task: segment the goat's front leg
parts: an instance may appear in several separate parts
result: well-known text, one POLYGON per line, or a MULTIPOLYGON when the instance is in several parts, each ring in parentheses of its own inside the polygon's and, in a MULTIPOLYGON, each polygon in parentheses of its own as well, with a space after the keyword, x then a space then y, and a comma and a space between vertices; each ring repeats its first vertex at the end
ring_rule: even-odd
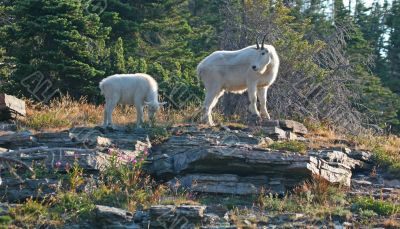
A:
POLYGON ((212 110, 215 106, 217 103, 220 96, 222 96, 223 92, 221 89, 215 88, 211 88, 211 89, 207 91, 204 103, 204 115, 203 119, 206 123, 207 124, 211 126, 215 126, 215 124, 212 119, 212 110))
POLYGON ((251 82, 249 83, 248 84, 248 94, 250 103, 249 108, 250 112, 253 114, 258 115, 256 116, 260 117, 260 114, 258 110, 257 109, 257 104, 256 106, 257 98, 257 82, 251 82))
POLYGON ((270 119, 270 116, 267 110, 266 104, 267 98, 267 93, 268 87, 260 87, 262 88, 258 88, 257 92, 258 98, 260 102, 260 104, 261 116, 266 117, 264 118, 270 119))

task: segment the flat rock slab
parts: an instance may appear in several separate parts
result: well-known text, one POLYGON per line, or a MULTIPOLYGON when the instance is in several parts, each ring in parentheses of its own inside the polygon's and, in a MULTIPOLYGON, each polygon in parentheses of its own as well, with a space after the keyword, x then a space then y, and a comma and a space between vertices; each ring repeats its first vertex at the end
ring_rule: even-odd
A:
POLYGON ((206 206, 200 205, 182 205, 178 206, 170 205, 157 205, 155 206, 151 206, 149 210, 149 225, 142 225, 146 228, 196 228, 196 225, 200 225, 203 220, 205 216, 205 212, 206 206))
POLYGON ((25 105, 25 101, 24 101, 13 96, 2 93, 0 93, 0 120, 9 120, 13 118, 14 118, 14 114, 18 114, 24 116, 26 115, 25 105))
POLYGON ((103 228, 141 228, 141 227, 134 222, 134 214, 131 212, 118 208, 100 205, 96 205, 95 212, 95 223, 98 227, 103 228))

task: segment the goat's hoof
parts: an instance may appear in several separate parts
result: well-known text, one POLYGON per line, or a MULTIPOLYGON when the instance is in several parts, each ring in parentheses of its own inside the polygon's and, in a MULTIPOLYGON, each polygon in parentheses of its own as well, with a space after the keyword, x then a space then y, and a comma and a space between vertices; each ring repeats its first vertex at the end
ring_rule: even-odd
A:
POLYGON ((116 128, 112 125, 108 125, 101 127, 104 129, 102 130, 109 131, 114 131, 116 128))
POLYGON ((261 114, 261 118, 264 120, 271 120, 271 119, 270 115, 266 114, 261 114))
POLYGON ((207 122, 207 125, 211 127, 213 127, 217 125, 213 122, 207 122))

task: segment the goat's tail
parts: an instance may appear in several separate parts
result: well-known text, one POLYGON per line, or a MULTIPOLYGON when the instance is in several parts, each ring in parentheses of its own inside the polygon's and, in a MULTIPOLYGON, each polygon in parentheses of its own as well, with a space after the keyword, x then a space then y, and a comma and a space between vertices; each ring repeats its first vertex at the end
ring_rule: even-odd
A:
POLYGON ((99 84, 100 92, 101 90, 101 95, 104 95, 104 80, 102 80, 99 84))
POLYGON ((202 75, 204 71, 201 66, 201 63, 197 66, 196 71, 197 74, 196 74, 199 81, 203 80, 202 79, 202 75))

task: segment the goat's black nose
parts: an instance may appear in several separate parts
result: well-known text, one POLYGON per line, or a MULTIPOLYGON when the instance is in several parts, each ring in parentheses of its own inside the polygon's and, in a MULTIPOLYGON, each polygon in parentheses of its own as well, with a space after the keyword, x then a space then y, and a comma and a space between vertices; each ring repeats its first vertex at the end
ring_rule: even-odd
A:
POLYGON ((252 66, 252 70, 253 68, 255 71, 256 67, 257 66, 252 66))

